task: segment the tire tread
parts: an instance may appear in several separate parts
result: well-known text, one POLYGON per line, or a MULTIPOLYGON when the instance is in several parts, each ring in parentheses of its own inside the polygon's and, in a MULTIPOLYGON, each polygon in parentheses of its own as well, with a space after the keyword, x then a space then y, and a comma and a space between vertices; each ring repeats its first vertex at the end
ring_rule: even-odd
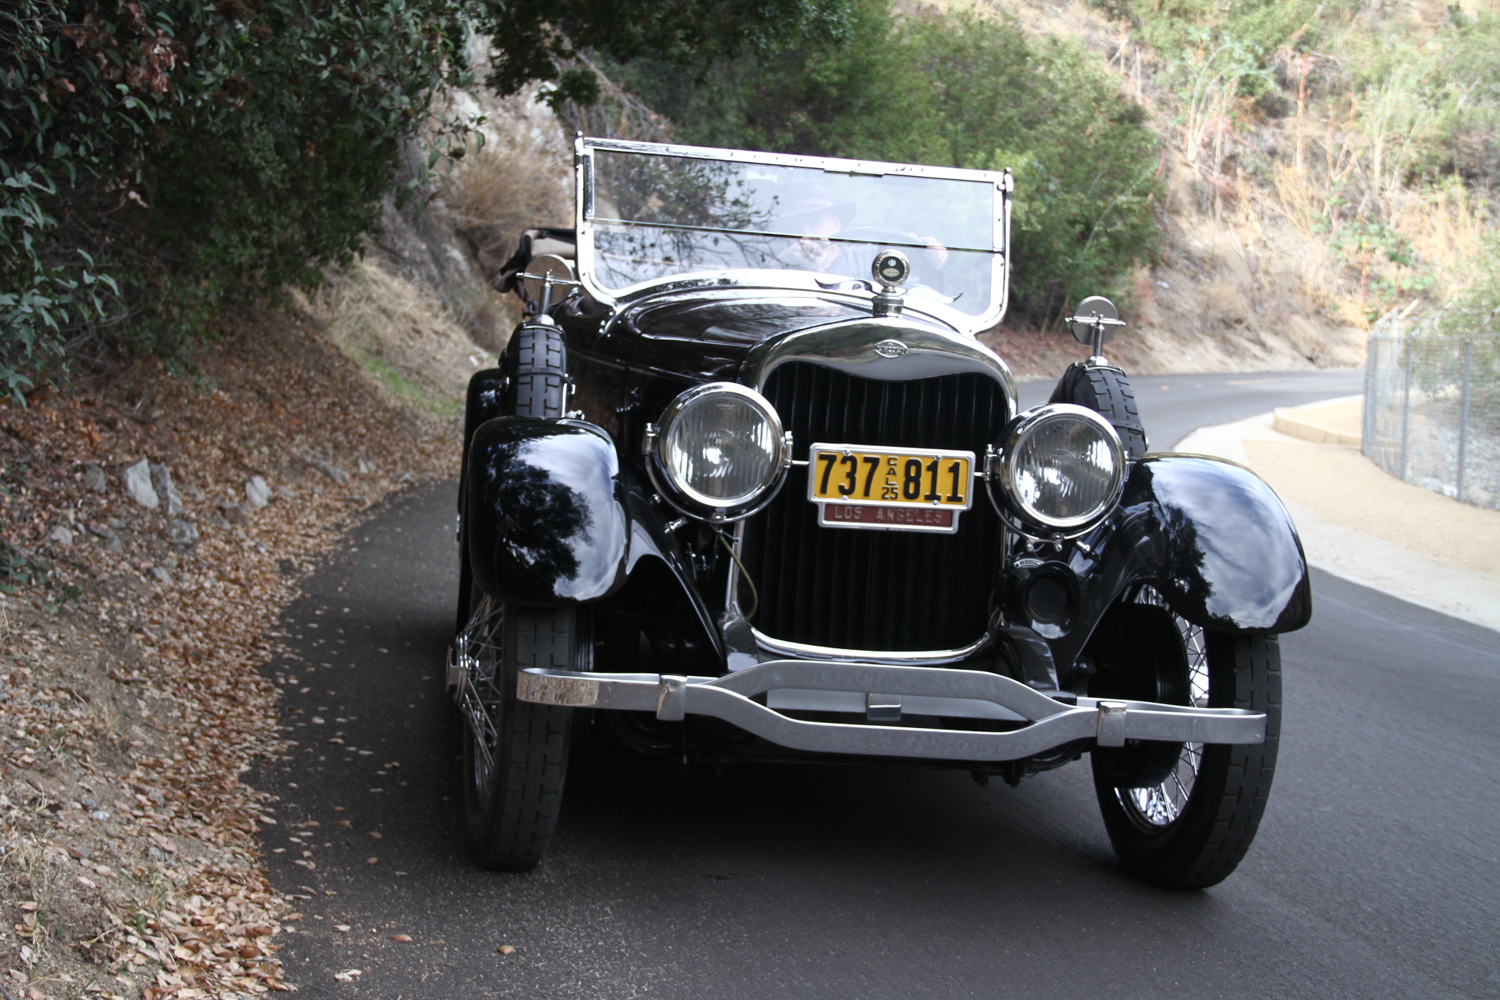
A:
POLYGON ((1096 789, 1110 838, 1123 864, 1148 881, 1165 888, 1200 889, 1218 884, 1234 871, 1246 855, 1256 835, 1268 800, 1278 754, 1282 700, 1279 643, 1276 636, 1206 633, 1211 671, 1228 669, 1230 685, 1211 687, 1210 704, 1216 707, 1237 707, 1263 712, 1268 716, 1265 743, 1206 746, 1193 796, 1178 821, 1158 834, 1141 832, 1126 815, 1113 788, 1096 773, 1096 789))
MULTIPOLYGON (((571 731, 572 709, 517 701, 513 681, 521 670, 535 666, 571 670, 575 657, 576 613, 571 607, 531 608, 509 605, 505 609, 502 673, 504 702, 494 781, 488 810, 468 817, 469 846, 485 868, 517 872, 533 869, 545 854, 558 818, 566 774, 571 731)), ((510 374, 510 412, 518 416, 554 418, 563 416, 567 398, 566 351, 561 332, 544 326, 525 326, 517 331, 507 352, 507 369, 510 374)))

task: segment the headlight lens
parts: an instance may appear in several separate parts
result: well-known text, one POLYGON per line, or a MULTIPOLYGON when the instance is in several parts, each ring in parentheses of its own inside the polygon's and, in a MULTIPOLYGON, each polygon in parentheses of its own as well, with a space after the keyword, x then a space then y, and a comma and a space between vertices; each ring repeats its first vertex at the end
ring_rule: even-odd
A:
POLYGON ((1024 413, 1012 426, 1001 450, 999 475, 1006 504, 1023 519, 1049 528, 1066 529, 1088 525, 1106 513, 1115 503, 1123 486, 1126 462, 1123 449, 1114 427, 1095 411, 1071 404, 1052 404, 1024 413))
POLYGON ((751 389, 732 383, 710 383, 684 392, 666 409, 657 436, 656 453, 674 503, 694 514, 707 513, 711 516, 743 516, 743 510, 770 494, 785 476, 788 454, 779 418, 769 402, 751 389))

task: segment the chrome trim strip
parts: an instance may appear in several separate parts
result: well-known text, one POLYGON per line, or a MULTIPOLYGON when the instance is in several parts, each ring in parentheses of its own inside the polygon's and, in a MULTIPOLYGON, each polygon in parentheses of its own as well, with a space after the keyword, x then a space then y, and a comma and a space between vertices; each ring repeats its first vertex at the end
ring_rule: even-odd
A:
POLYGON ((1015 416, 1018 404, 1015 379, 1007 363, 996 353, 972 338, 904 317, 842 319, 763 341, 750 349, 742 366, 740 381, 762 392, 774 369, 796 360, 838 369, 856 377, 892 381, 907 381, 967 372, 981 372, 1001 383, 1011 418, 1015 416), (880 342, 895 339, 905 345, 907 353, 888 357, 875 349, 880 342))
POLYGON ((517 698, 532 703, 651 712, 668 721, 698 714, 719 718, 779 745, 814 752, 961 760, 994 761, 1027 758, 1077 740, 1098 740, 1101 744, 1132 739, 1206 743, 1264 743, 1266 715, 1234 708, 1200 708, 1147 702, 1077 698, 1077 706, 1065 704, 1010 678, 982 671, 856 663, 825 663, 779 659, 718 678, 646 674, 606 674, 527 668, 517 678, 517 698), (877 693, 892 699, 906 695, 967 698, 990 702, 1032 720, 1030 725, 1008 732, 938 730, 853 723, 808 722, 791 718, 752 700, 756 695, 785 688, 877 693))
POLYGON ((792 657, 801 659, 847 661, 854 660, 890 665, 906 665, 919 664, 938 665, 958 663, 967 660, 988 647, 992 641, 991 635, 987 633, 974 642, 964 647, 945 650, 917 651, 876 651, 833 648, 780 640, 763 634, 752 626, 750 630, 758 648, 781 657, 792 657))

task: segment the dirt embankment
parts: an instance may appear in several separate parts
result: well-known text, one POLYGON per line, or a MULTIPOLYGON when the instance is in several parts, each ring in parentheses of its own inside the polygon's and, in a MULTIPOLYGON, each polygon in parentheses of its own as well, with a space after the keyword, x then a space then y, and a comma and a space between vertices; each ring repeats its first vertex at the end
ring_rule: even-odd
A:
MULTIPOLYGON (((149 361, 68 394, 37 392, 28 409, 0 405, 0 557, 0 949, 0 987, 16 998, 245 996, 286 989, 277 964, 278 937, 296 923, 295 900, 278 897, 263 874, 259 828, 273 822, 266 796, 239 780, 256 759, 282 753, 274 683, 259 673, 275 642, 277 617, 302 577, 360 513, 406 482, 453 475, 457 460, 453 423, 406 409, 336 348, 312 307, 309 312, 263 315, 241 323, 204 357, 199 379, 170 379, 149 361)), ((407 347, 446 368, 445 393, 473 363, 439 317, 406 317, 407 347)), ((337 314, 401 326, 387 275, 378 290, 337 314)), ((372 370, 390 376, 394 390, 420 385, 411 371, 387 360, 372 370)), ((392 354, 374 337, 364 343, 373 358, 392 354)))

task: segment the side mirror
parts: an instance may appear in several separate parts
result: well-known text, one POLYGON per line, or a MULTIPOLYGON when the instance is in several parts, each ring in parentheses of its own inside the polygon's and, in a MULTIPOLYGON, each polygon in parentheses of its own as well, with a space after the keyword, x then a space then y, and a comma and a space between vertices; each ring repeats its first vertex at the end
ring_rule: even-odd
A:
POLYGON ((1101 296, 1090 296, 1079 303, 1074 315, 1066 318, 1066 322, 1072 334, 1078 342, 1090 347, 1093 356, 1090 360, 1103 364, 1102 346, 1112 339, 1117 328, 1128 324, 1118 318, 1118 311, 1111 301, 1101 296))

